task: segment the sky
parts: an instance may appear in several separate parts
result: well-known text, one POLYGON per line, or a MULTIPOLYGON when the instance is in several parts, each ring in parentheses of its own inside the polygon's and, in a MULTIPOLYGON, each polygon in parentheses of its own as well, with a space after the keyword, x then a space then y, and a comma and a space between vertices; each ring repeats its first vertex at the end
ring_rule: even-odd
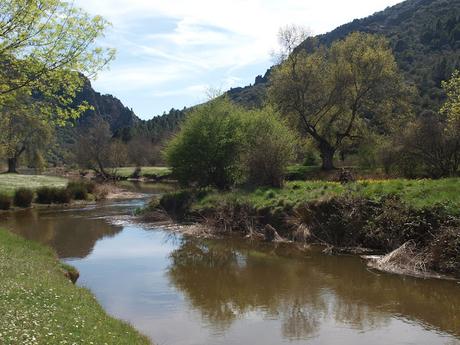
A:
POLYGON ((112 24, 104 37, 98 41, 98 45, 116 48, 117 56, 108 69, 100 73, 92 83, 97 92, 114 95, 143 119, 149 119, 173 108, 180 109, 206 101, 207 91, 211 89, 225 91, 232 87, 244 86, 254 83, 255 76, 262 75, 273 63, 272 53, 277 47, 277 34, 280 28, 292 24, 303 26, 315 35, 327 32, 354 19, 365 17, 402 1, 396 0, 195 0, 75 0, 76 5, 93 14, 103 15, 112 24))

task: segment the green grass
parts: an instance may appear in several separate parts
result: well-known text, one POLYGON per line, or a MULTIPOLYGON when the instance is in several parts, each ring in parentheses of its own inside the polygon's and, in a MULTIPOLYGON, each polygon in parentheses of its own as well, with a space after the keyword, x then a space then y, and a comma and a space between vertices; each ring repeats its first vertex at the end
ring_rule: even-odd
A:
MULTIPOLYGON (((160 177, 168 175, 171 173, 171 169, 167 167, 141 167, 141 177, 151 175, 155 175, 158 177, 160 177)), ((116 175, 123 178, 129 178, 134 172, 136 168, 134 167, 124 167, 116 169, 116 175)))
POLYGON ((45 345, 66 344, 149 344, 148 340, 128 325, 107 315, 90 292, 85 289, 74 286, 63 274, 64 267, 55 257, 51 250, 36 243, 25 240, 0 229, 0 343, 12 345, 33 344, 45 345))
POLYGON ((287 182, 284 188, 279 189, 267 188, 260 188, 253 191, 237 190, 224 193, 211 193, 194 205, 195 209, 210 207, 225 200, 240 203, 247 203, 259 209, 269 207, 269 208, 291 206, 310 201, 342 195, 362 196, 377 200, 388 194, 395 194, 399 196, 410 205, 417 208, 428 207, 440 204, 444 205, 450 214, 460 214, 460 178, 448 178, 450 179, 431 180, 427 179, 419 180, 394 179, 388 180, 365 180, 345 185, 336 182, 314 181, 301 181, 287 182))
POLYGON ((39 175, 31 175, 9 174, 0 174, 0 193, 5 193, 11 195, 19 188, 29 188, 35 190, 41 187, 57 187, 59 188, 66 187, 68 180, 64 178, 51 176, 39 175))

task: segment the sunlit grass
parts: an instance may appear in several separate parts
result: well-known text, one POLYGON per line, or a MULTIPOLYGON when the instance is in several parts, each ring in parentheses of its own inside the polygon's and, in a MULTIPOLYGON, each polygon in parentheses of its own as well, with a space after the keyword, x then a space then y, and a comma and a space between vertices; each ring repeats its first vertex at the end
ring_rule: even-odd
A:
POLYGON ((294 206, 300 203, 342 195, 361 196, 376 200, 387 195, 397 195, 411 206, 418 208, 442 205, 452 214, 460 214, 460 178, 448 178, 450 179, 431 180, 427 179, 419 180, 394 179, 384 180, 365 180, 345 185, 336 182, 314 181, 301 181, 287 182, 282 189, 268 188, 260 188, 252 191, 244 190, 236 190, 224 193, 211 193, 197 203, 194 208, 202 208, 211 207, 218 202, 227 201, 250 204, 259 209, 267 207, 279 207, 294 206))
MULTIPOLYGON (((160 177, 167 175, 171 173, 171 169, 167 167, 141 167, 140 177, 146 176, 153 175, 160 177)), ((120 177, 127 178, 131 176, 134 172, 136 168, 134 167, 122 167, 116 169, 116 175, 120 177)))
POLYGON ((0 229, 0 343, 15 345, 100 344, 149 344, 148 340, 128 325, 107 315, 88 290, 74 286, 63 274, 63 265, 58 262, 50 250, 36 243, 24 240, 0 229))
POLYGON ((66 187, 68 180, 64 178, 52 176, 38 175, 31 175, 9 174, 0 174, 0 193, 4 193, 12 195, 17 189, 22 188, 29 188, 34 190, 43 187, 57 187, 59 188, 66 187))

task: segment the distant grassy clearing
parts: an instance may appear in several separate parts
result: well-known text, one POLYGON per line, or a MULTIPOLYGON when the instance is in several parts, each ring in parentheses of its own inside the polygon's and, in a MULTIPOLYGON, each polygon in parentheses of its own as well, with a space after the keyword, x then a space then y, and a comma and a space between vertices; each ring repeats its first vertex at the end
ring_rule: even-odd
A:
POLYGON ((448 178, 450 179, 431 180, 427 179, 417 180, 396 179, 384 180, 365 180, 345 185, 336 182, 314 181, 303 181, 287 182, 284 188, 279 189, 267 188, 260 188, 253 191, 237 190, 225 193, 211 193, 196 204, 195 208, 199 209, 211 206, 218 202, 226 200, 249 204, 257 208, 294 206, 301 203, 341 195, 361 196, 376 200, 388 194, 395 194, 410 205, 417 208, 428 207, 440 204, 444 205, 451 214, 460 214, 460 178, 448 178))
POLYGON ((64 178, 51 176, 37 175, 31 175, 9 174, 0 174, 0 193, 14 194, 12 193, 19 188, 25 188, 36 189, 42 187, 66 187, 68 180, 64 178))
POLYGON ((50 250, 36 243, 27 241, 0 229, 0 344, 22 344, 45 345, 70 344, 102 344, 113 345, 117 344, 136 345, 151 344, 147 339, 125 323, 108 316, 88 290, 74 286, 64 275, 63 267, 50 250))
MULTIPOLYGON (((141 167, 140 177, 147 177, 150 175, 154 175, 158 177, 161 177, 167 175, 171 173, 171 169, 167 167, 141 167)), ((116 168, 116 175, 125 178, 132 176, 136 168, 134 167, 124 167, 120 168, 116 168)))

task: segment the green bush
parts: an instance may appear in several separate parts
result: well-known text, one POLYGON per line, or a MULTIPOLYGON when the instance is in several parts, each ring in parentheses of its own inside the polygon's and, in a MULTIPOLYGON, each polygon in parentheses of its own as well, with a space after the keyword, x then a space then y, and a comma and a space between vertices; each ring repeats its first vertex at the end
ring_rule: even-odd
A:
POLYGON ((195 185, 200 187, 209 186, 214 186, 220 189, 225 189, 235 184, 241 176, 240 165, 238 160, 242 147, 242 139, 240 114, 242 110, 225 99, 218 99, 198 107, 187 117, 180 132, 168 145, 165 152, 166 160, 171 167, 173 174, 182 186, 195 185))
POLYGON ((34 197, 34 194, 32 190, 27 188, 21 188, 17 190, 16 191, 14 197, 14 204, 15 206, 25 208, 30 207, 34 197))
POLYGON ((79 200, 87 200, 88 198, 88 186, 86 182, 80 181, 75 181, 73 182, 69 182, 67 189, 72 199, 79 200))
POLYGON ((71 202, 71 194, 67 188, 42 187, 37 190, 37 197, 36 201, 40 204, 52 204, 54 203, 59 204, 63 204, 71 202))
POLYGON ((176 219, 181 219, 185 217, 191 206, 196 197, 195 193, 193 191, 185 190, 180 190, 180 191, 168 193, 163 195, 158 204, 171 216, 176 219))
POLYGON ((0 210, 9 210, 11 206, 12 202, 11 198, 9 195, 5 194, 0 194, 0 210))
POLYGON ((244 151, 241 163, 245 169, 247 182, 253 186, 262 186, 281 187, 283 183, 287 166, 294 158, 295 148, 297 145, 297 138, 294 133, 272 108, 268 107, 264 109, 247 112, 244 117, 242 125, 242 130, 244 134, 244 151))

